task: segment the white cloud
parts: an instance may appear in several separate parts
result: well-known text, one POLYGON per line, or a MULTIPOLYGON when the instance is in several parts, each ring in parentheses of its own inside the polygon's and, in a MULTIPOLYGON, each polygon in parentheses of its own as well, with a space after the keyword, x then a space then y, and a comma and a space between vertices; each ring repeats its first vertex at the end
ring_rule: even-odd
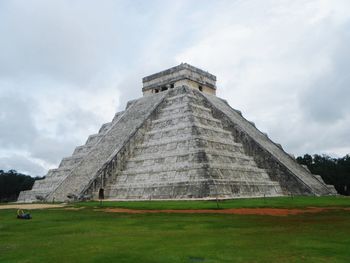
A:
MULTIPOLYGON (((328 136, 335 137, 344 130, 349 131, 349 125, 342 125, 331 131, 326 125, 313 124, 311 120, 306 118, 309 111, 316 107, 315 114, 326 115, 330 110, 339 113, 343 111, 341 105, 336 105, 338 100, 333 95, 334 109, 325 109, 316 105, 320 102, 324 103, 327 96, 308 96, 308 92, 314 93, 313 86, 327 74, 332 74, 335 65, 339 59, 334 54, 339 52, 339 42, 347 46, 350 39, 344 39, 342 33, 343 26, 348 30, 349 26, 350 12, 344 12, 345 4, 350 8, 350 4, 343 1, 283 1, 278 4, 274 1, 248 1, 234 4, 235 9, 223 7, 216 18, 195 44, 177 55, 177 61, 183 61, 187 58, 189 62, 209 69, 218 76, 219 96, 226 98, 233 107, 243 110, 248 119, 252 120, 263 130, 267 131, 273 139, 283 144, 287 150, 297 154, 308 152, 331 152, 334 148, 335 140, 324 140, 323 136, 318 136, 321 130, 327 129, 328 136)), ((344 100, 349 99, 346 85, 349 81, 345 81, 340 84, 336 96, 344 95, 344 100)), ((332 93, 331 82, 320 91, 324 94, 332 93)), ((348 56, 344 48, 340 54, 348 56)), ((336 68, 335 72, 340 72, 341 68, 336 68)))
POLYGON ((218 95, 228 100, 233 107, 239 109, 262 130, 268 132, 271 138, 280 143, 289 151, 295 154, 310 153, 327 153, 339 155, 349 152, 350 146, 346 136, 350 131, 348 100, 350 96, 348 89, 349 34, 350 4, 347 0, 279 1, 184 1, 59 1, 30 0, 22 1, 0 2, 0 100, 4 102, 0 106, 0 142, 1 152, 0 169, 7 167, 35 174, 57 165, 61 158, 71 153, 75 146, 84 143, 89 134, 97 132, 100 125, 111 120, 116 110, 123 110, 127 101, 141 96, 142 77, 186 61, 218 76, 218 95))

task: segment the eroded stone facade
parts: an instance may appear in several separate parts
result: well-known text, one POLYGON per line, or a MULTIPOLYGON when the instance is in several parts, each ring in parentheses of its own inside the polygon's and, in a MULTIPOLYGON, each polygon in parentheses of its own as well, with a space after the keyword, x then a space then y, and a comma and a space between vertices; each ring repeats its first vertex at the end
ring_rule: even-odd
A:
POLYGON ((184 86, 198 90, 205 93, 215 95, 216 93, 216 76, 197 68, 185 63, 183 63, 177 66, 143 78, 143 87, 142 91, 144 96, 150 95, 161 92, 171 89, 179 87, 184 86))
POLYGON ((57 201, 104 198, 122 200, 189 199, 205 199, 295 195, 327 195, 336 193, 333 187, 326 185, 319 177, 312 174, 300 165, 277 144, 273 142, 242 116, 240 112, 231 108, 225 101, 215 96, 215 76, 186 64, 182 64, 168 70, 144 78, 144 98, 129 102, 125 111, 117 114, 111 123, 104 124, 96 135, 90 136, 84 146, 77 147, 72 156, 63 159, 58 169, 50 170, 45 180, 36 182, 32 190, 21 192, 18 201, 29 202, 38 200, 57 201), (154 90, 169 87, 156 93, 154 90))

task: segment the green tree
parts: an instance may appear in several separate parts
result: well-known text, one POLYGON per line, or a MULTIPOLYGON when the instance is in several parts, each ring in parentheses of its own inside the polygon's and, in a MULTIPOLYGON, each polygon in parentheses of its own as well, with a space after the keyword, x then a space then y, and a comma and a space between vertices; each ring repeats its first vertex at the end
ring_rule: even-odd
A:
POLYGON ((300 164, 307 165, 308 169, 314 174, 320 175, 325 182, 325 183, 334 185, 338 193, 345 195, 350 195, 350 156, 346 155, 345 157, 339 158, 332 158, 326 155, 318 155, 316 154, 312 156, 306 153, 304 156, 297 157, 297 162, 300 164))
POLYGON ((40 177, 38 177, 34 178, 28 175, 26 175, 19 173, 15 170, 10 170, 6 172, 2 170, 0 170, 0 202, 16 201, 20 192, 26 190, 30 190, 34 184, 35 180, 44 179, 40 177))

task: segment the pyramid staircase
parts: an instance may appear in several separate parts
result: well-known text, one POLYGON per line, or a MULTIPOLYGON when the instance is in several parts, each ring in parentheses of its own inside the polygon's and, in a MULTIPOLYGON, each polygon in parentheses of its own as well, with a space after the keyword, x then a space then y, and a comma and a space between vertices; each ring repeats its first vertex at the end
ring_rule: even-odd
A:
POLYGON ((50 169, 43 180, 36 180, 31 190, 24 191, 20 192, 20 194, 17 200, 19 202, 29 202, 43 200, 59 186, 79 164, 86 156, 89 152, 97 143, 100 138, 106 134, 111 125, 117 122, 121 116, 122 116, 123 112, 119 112, 115 114, 112 122, 106 123, 102 125, 98 133, 89 136, 85 144, 81 146, 76 147, 73 153, 70 157, 63 158, 59 165, 59 167, 55 169, 50 169))
POLYGON ((179 199, 202 198, 219 198, 273 196, 283 195, 278 182, 271 180, 265 170, 258 168, 253 158, 245 154, 242 144, 236 142, 229 131, 223 129, 221 121, 213 117, 211 110, 203 106, 203 99, 191 90, 185 89, 179 89, 166 98, 165 102, 159 106, 158 114, 151 122, 148 129, 145 133, 142 143, 136 145, 132 155, 125 163, 120 171, 116 172, 116 176, 105 182, 105 197, 116 199, 179 199))

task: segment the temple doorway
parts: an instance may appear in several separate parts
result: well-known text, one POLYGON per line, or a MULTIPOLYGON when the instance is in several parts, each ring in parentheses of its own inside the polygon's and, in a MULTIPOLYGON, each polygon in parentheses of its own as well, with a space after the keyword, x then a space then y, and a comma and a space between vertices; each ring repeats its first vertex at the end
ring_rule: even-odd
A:
POLYGON ((104 189, 102 188, 99 189, 99 195, 98 193, 99 199, 104 199, 104 189))

